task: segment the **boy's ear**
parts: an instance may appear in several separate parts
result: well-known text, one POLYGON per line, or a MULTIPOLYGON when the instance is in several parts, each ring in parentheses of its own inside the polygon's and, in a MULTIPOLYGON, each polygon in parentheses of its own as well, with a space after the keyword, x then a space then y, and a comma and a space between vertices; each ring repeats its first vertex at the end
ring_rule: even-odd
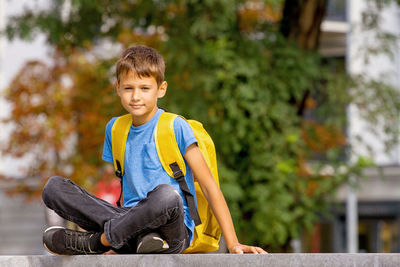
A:
POLYGON ((168 84, 167 83, 166 81, 163 81, 159 88, 158 93, 158 98, 161 98, 165 96, 167 89, 168 84))
POLYGON ((119 84, 117 79, 115 82, 115 89, 118 95, 120 96, 119 88, 119 84))

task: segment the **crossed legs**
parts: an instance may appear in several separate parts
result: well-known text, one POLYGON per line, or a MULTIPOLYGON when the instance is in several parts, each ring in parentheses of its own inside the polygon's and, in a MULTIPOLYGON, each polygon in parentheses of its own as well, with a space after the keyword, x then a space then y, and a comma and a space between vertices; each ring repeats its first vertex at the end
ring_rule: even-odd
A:
POLYGON ((53 210, 62 217, 75 223, 87 231, 104 233, 101 238, 110 244, 113 249, 119 253, 136 253, 136 247, 138 238, 152 232, 156 232, 160 234, 165 241, 169 244, 169 248, 162 253, 180 253, 189 246, 188 233, 184 221, 184 211, 181 197, 174 187, 164 184, 158 186, 148 193, 146 198, 142 200, 134 207, 116 207, 103 200, 92 195, 68 179, 56 176, 50 178, 43 190, 42 197, 46 206, 53 210))

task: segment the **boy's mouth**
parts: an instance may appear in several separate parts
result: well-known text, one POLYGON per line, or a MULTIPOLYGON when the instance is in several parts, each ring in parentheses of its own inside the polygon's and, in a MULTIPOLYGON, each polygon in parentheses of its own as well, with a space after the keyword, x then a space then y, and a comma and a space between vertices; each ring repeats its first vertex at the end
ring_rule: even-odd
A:
POLYGON ((134 109, 138 109, 144 106, 143 104, 130 104, 130 106, 134 109))

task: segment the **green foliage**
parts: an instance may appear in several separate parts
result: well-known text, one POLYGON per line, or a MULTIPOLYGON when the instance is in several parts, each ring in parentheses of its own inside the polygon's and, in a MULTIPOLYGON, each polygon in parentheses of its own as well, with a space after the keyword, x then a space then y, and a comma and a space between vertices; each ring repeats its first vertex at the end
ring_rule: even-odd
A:
MULTIPOLYGON (((165 58, 167 67, 166 78, 169 84, 167 96, 160 102, 161 106, 173 112, 202 121, 216 144, 222 188, 229 205, 240 239, 249 243, 276 248, 283 245, 312 225, 318 217, 318 212, 326 210, 329 197, 351 175, 358 173, 369 162, 363 159, 349 167, 342 155, 346 144, 342 131, 346 123, 345 108, 353 99, 347 88, 353 84, 343 70, 325 64, 316 53, 302 50, 279 34, 279 20, 283 1, 260 1, 260 6, 246 5, 248 1, 216 0, 123 1, 98 0, 94 1, 74 0, 68 17, 62 21, 63 1, 53 0, 50 10, 37 12, 28 11, 8 24, 7 33, 10 38, 19 37, 28 38, 38 31, 46 33, 48 43, 64 56, 68 67, 71 55, 93 53, 106 41, 126 47, 135 43, 146 44, 157 48, 165 58), (325 159, 310 165, 316 155, 325 159), (313 101, 321 104, 316 111, 311 112, 314 106, 313 101), (316 122, 305 119, 310 111, 316 122)), ((112 90, 107 84, 113 78, 109 59, 100 53, 94 61, 70 66, 65 73, 73 75, 75 97, 70 98, 69 111, 78 110, 73 116, 74 129, 80 129, 76 152, 63 165, 79 162, 100 169, 100 152, 94 145, 101 146, 101 141, 88 144, 89 140, 103 135, 105 121, 93 120, 89 127, 83 127, 87 122, 87 116, 96 110, 101 113, 101 118, 116 116, 116 101, 111 100, 112 90)), ((374 94, 364 96, 363 100, 379 104, 373 112, 396 113, 398 106, 394 103, 388 112, 384 103, 373 98, 374 94)), ((84 178, 96 179, 96 172, 84 172, 79 169, 70 177, 83 183, 84 178)), ((381 96, 383 100, 390 96, 395 103, 399 95, 392 92, 381 96)), ((74 164, 75 168, 83 168, 82 164, 74 164)), ((49 113, 46 122, 52 118, 49 113)))

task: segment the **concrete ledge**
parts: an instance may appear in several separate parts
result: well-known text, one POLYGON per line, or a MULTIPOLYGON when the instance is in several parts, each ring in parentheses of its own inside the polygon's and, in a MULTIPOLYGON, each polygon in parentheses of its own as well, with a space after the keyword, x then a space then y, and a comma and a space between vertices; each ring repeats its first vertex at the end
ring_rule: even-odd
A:
POLYGON ((199 266, 216 267, 226 266, 231 267, 241 266, 286 267, 342 267, 347 266, 356 267, 377 267, 400 266, 400 254, 279 254, 257 255, 205 254, 194 254, 190 255, 110 255, 88 256, 0 256, 0 266, 36 267, 71 266, 75 267, 82 266, 110 267, 133 266, 158 266, 163 267, 188 266, 195 267, 199 266))

